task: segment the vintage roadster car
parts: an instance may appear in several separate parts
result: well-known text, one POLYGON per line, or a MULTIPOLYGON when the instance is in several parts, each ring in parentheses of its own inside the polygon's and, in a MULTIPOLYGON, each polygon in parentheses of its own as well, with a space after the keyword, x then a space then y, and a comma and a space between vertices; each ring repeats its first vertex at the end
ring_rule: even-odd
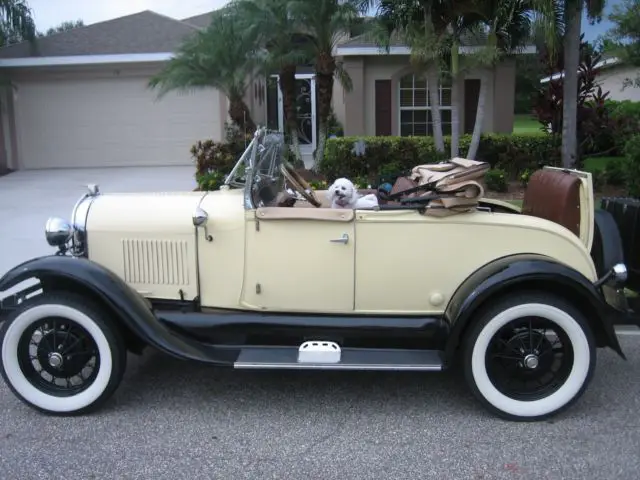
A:
POLYGON ((545 167, 531 177, 522 208, 483 197, 482 180, 487 164, 455 158, 449 162, 420 166, 397 178, 391 192, 379 190, 379 206, 363 210, 332 208, 324 192, 314 191, 284 159, 283 135, 260 128, 220 190, 176 193, 101 193, 95 184, 75 205, 69 222, 53 217, 45 225, 46 241, 58 251, 20 264, 0 278, 0 292, 15 291, 1 300, 1 372, 12 393, 32 407, 51 414, 77 414, 96 408, 112 395, 122 380, 128 352, 140 353, 146 345, 183 359, 239 369, 317 369, 334 370, 441 371, 460 364, 473 394, 493 413, 512 420, 537 420, 558 413, 579 398, 593 377, 597 347, 609 347, 624 358, 613 325, 639 323, 623 292, 627 276, 619 234, 611 214, 595 215, 591 174, 545 167))

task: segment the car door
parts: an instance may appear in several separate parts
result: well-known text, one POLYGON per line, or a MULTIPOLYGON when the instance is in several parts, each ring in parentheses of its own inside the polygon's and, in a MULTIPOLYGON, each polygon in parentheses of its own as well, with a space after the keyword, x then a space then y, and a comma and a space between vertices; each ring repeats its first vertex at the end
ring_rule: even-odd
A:
POLYGON ((248 215, 246 227, 245 270, 242 298, 244 306, 268 311, 289 312, 312 312, 329 313, 352 312, 354 304, 354 276, 355 242, 354 211, 323 208, 266 207, 257 209, 253 215, 248 215))

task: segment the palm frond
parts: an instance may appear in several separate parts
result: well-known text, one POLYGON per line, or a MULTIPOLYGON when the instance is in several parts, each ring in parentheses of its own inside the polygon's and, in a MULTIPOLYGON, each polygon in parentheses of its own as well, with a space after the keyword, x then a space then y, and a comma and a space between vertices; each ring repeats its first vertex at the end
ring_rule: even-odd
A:
POLYGON ((26 40, 33 43, 36 38, 36 29, 31 10, 25 0, 0 0, 0 41, 2 46, 12 43, 15 43, 26 40))
POLYGON ((353 89, 353 85, 352 80, 348 72, 344 67, 343 63, 341 61, 337 61, 335 68, 335 77, 339 82, 343 88, 347 92, 351 92, 353 89))
POLYGON ((217 13, 210 26, 204 30, 196 32, 183 43, 173 58, 169 60, 163 70, 149 80, 149 86, 158 90, 158 96, 161 97, 173 90, 189 91, 195 89, 215 87, 219 89, 228 96, 242 95, 248 78, 253 74, 256 59, 259 53, 256 41, 256 31, 245 29, 232 8, 217 13))

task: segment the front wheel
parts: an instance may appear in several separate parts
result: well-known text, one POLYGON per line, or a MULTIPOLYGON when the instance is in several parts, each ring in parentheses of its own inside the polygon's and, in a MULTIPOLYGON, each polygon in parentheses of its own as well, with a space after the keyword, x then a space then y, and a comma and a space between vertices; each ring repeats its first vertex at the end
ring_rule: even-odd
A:
POLYGON ((108 399, 120 383, 126 364, 126 348, 119 331, 98 306, 72 294, 44 294, 22 304, 12 312, 0 328, 1 362, 1 374, 13 393, 27 404, 41 411, 51 414, 77 414, 86 412, 98 406, 108 399))
POLYGON ((464 368, 466 378, 475 396, 493 413, 510 420, 530 421, 541 420, 556 414, 567 408, 582 395, 591 379, 596 363, 595 341, 587 320, 580 311, 564 300, 542 293, 514 294, 485 310, 470 329, 464 348, 464 368))

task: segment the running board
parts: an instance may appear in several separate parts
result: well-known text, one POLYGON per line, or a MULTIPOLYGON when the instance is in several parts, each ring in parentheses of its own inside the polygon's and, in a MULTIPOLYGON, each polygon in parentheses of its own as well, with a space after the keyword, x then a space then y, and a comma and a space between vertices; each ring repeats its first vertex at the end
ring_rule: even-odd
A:
POLYGON ((233 367, 239 369, 307 369, 330 370, 373 370, 438 371, 443 370, 442 352, 434 350, 376 349, 349 348, 341 349, 335 342, 327 341, 306 341, 299 348, 293 347, 243 347, 233 367))

